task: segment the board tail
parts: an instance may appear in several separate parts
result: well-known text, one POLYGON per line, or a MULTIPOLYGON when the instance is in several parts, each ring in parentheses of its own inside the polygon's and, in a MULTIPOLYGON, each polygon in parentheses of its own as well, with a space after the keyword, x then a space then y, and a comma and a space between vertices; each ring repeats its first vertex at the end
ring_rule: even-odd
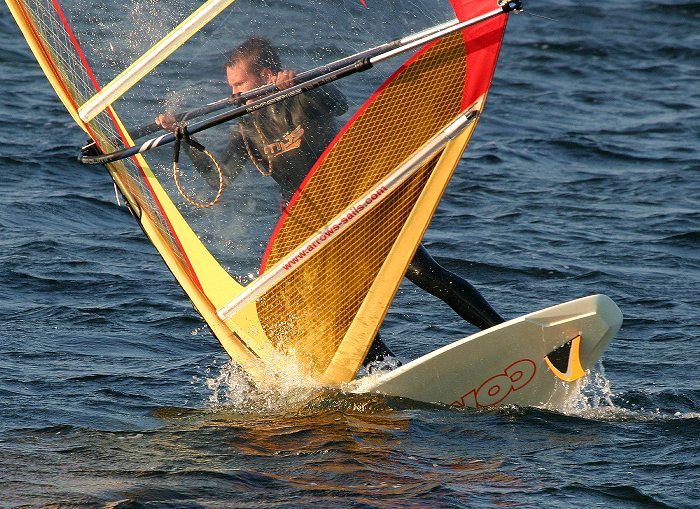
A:
POLYGON ((565 410, 570 403, 578 398, 582 382, 600 359, 605 349, 622 326, 622 314, 616 304, 606 295, 594 295, 565 303, 513 319, 441 348, 379 377, 369 377, 358 382, 357 392, 374 392, 413 399, 420 401, 481 409, 507 405, 544 407, 555 410, 565 410))

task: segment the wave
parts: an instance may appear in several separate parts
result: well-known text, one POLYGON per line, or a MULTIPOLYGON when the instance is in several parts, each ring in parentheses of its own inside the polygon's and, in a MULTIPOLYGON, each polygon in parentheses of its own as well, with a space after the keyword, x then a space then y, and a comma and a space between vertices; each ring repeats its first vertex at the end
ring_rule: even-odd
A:
POLYGON ((700 247, 700 230, 683 232, 666 236, 657 241, 661 243, 670 243, 678 246, 696 248, 700 247))
POLYGON ((558 487, 550 486, 541 490, 541 493, 554 496, 562 500, 571 499, 584 500, 593 498, 602 504, 607 504, 614 506, 621 503, 630 504, 638 504, 645 507, 666 508, 672 509, 677 507, 665 503, 662 498, 648 494, 644 488, 639 488, 630 484, 620 484, 610 483, 600 484, 577 482, 565 483, 558 487))
POLYGON ((600 360, 595 368, 588 374, 579 392, 562 411, 564 415, 596 420, 614 422, 659 423, 681 428, 688 426, 700 431, 700 390, 665 390, 652 394, 635 390, 616 393, 605 373, 603 364, 600 360))
POLYGON ((689 18, 694 18, 700 15, 700 4, 697 2, 676 2, 671 0, 667 2, 650 2, 645 8, 655 13, 669 16, 673 15, 681 17, 685 20, 689 18))

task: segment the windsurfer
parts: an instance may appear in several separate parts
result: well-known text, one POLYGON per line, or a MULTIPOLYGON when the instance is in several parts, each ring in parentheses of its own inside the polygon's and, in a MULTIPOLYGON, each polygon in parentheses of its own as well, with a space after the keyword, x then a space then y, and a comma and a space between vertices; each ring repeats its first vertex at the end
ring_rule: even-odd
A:
MULTIPOLYGON (((347 100, 337 88, 330 84, 321 88, 295 96, 254 112, 239 122, 238 128, 232 131, 228 145, 220 158, 225 178, 231 179, 238 175, 249 159, 260 174, 273 177, 278 184, 285 205, 296 191, 310 169, 339 130, 334 119, 347 111, 347 100)), ((462 318, 482 330, 503 322, 502 318, 470 283, 438 264, 421 243, 408 269, 406 277, 419 287, 444 301, 462 318)), ((226 65, 226 77, 233 94, 241 94, 262 86, 274 83, 278 89, 283 90, 293 85, 296 74, 293 70, 282 69, 277 53, 268 40, 254 36, 247 40, 234 51, 226 65)), ((217 186, 216 173, 207 157, 197 151, 187 149, 195 167, 217 186)), ((366 356, 364 364, 394 356, 378 335, 366 356)), ((169 130, 175 129, 175 116, 166 112, 156 119, 156 123, 169 130)))
MULTIPOLYGON (((231 133, 227 146, 219 157, 225 178, 231 181, 245 168, 247 160, 264 176, 270 176, 277 182, 285 205, 291 198, 314 163, 339 131, 334 118, 346 112, 348 107, 345 96, 331 84, 305 93, 296 95, 277 103, 255 111, 241 120, 231 133)), ((277 52, 267 39, 252 36, 235 49, 226 65, 226 78, 234 96, 274 83, 278 89, 283 90, 293 85, 296 71, 282 68, 277 52)), ((218 186, 218 180, 208 158, 185 145, 188 154, 196 167, 214 186, 218 186)), ((166 112, 156 119, 157 124, 171 131, 175 128, 175 116, 166 112)))

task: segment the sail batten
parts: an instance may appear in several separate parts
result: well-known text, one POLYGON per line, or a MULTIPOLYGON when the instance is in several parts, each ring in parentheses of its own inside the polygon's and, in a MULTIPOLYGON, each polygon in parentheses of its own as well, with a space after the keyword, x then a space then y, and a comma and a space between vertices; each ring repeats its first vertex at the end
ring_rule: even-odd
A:
POLYGON ((93 119, 108 106, 132 87, 188 40, 196 34, 235 0, 208 0, 172 31, 162 39, 83 104, 79 107, 78 112, 81 119, 86 122, 93 119))

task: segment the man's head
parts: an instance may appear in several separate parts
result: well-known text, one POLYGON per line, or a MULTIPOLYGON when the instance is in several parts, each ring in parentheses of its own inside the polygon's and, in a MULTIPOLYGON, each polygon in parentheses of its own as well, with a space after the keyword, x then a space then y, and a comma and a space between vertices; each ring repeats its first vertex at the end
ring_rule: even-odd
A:
POLYGON ((226 65, 227 79, 233 94, 244 93, 259 87, 273 82, 277 74, 281 69, 280 61, 276 52, 268 40, 254 35, 248 39, 233 51, 226 65))

